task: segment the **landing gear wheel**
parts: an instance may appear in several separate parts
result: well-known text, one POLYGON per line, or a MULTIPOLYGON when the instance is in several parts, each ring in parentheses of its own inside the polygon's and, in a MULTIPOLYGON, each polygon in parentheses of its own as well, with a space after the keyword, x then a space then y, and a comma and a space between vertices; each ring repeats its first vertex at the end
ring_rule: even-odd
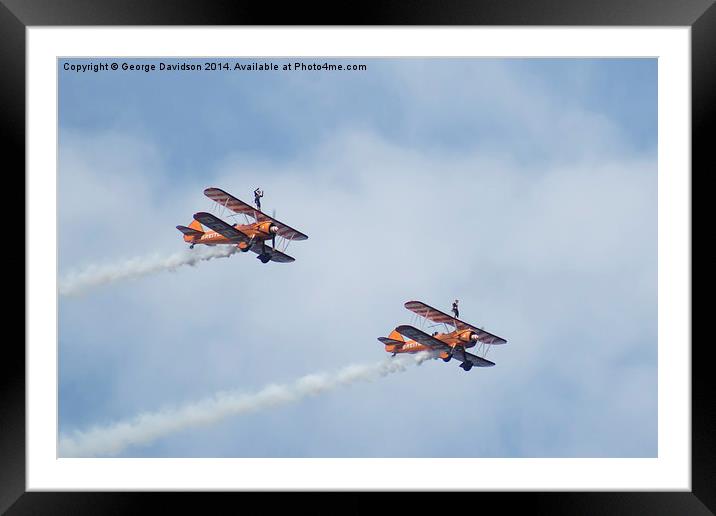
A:
POLYGON ((192 243, 189 247, 191 249, 193 249, 195 244, 192 243))
POLYGON ((463 363, 460 367, 464 369, 466 371, 470 371, 473 366, 474 365, 470 362, 466 361, 467 362, 463 362, 463 363))
POLYGON ((269 262, 271 258, 271 256, 267 254, 260 254, 262 255, 258 255, 257 258, 260 259, 261 262, 265 264, 269 262))
POLYGON ((252 237, 248 242, 244 243, 243 242, 241 243, 245 245, 243 247, 240 245, 238 246, 239 250, 243 252, 247 252, 250 250, 254 243, 254 239, 252 237))
POLYGON ((445 363, 446 361, 446 363, 450 361, 452 357, 450 356, 446 356, 448 357, 441 358, 445 363))

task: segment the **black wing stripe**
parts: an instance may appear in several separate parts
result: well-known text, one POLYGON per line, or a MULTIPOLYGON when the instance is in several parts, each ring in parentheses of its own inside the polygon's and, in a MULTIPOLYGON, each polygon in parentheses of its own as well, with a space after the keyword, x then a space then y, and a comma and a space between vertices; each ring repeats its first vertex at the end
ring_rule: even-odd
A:
POLYGON ((397 326, 395 330, 402 335, 428 347, 435 349, 451 349, 448 345, 414 327, 407 325, 397 326))
POLYGON ((194 219, 233 242, 243 241, 245 242, 249 241, 249 237, 240 231, 213 215, 205 212, 200 212, 193 215, 194 219))

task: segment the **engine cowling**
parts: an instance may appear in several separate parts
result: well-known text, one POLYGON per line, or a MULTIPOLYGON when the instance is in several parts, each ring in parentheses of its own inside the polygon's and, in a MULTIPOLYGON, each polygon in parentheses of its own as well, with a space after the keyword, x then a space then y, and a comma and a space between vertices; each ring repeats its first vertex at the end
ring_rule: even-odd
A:
POLYGON ((466 330, 458 334, 458 339, 462 342, 475 344, 478 342, 479 336, 474 331, 466 330))
POLYGON ((260 223, 259 222, 257 229, 261 232, 267 235, 275 235, 278 231, 278 227, 270 221, 265 221, 260 223))

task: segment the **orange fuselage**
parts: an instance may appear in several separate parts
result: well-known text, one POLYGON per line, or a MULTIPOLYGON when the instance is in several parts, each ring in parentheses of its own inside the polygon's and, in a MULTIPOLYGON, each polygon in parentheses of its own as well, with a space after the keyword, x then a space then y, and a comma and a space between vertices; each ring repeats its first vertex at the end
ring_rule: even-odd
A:
MULTIPOLYGON (((258 242, 270 240, 273 236, 270 230, 271 222, 266 221, 242 225, 236 223, 233 227, 245 234, 248 238, 258 242)), ((236 244, 224 236, 212 230, 207 230, 200 236, 191 236, 185 235, 184 240, 189 243, 198 244, 214 245, 219 244, 236 244)), ((244 248, 248 245, 244 242, 239 242, 237 247, 244 248)))
MULTIPOLYGON (((471 348, 477 344, 471 339, 472 331, 468 330, 456 330, 449 333, 437 333, 432 336, 453 348, 457 346, 463 346, 466 348, 471 348)), ((406 340, 403 345, 395 344, 385 344, 385 351, 392 353, 417 353, 423 351, 432 351, 429 347, 412 340, 406 340)), ((439 356, 444 359, 448 356, 448 352, 441 352, 439 356)))

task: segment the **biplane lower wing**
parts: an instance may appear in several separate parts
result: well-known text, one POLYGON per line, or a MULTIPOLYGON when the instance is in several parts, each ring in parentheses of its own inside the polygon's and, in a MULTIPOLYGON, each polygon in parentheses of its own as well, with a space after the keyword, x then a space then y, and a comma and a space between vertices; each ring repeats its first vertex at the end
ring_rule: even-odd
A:
POLYGON ((405 308, 420 316, 425 318, 435 323, 442 323, 450 325, 460 330, 468 329, 475 332, 478 336, 480 342, 491 345, 504 344, 507 342, 506 340, 469 324, 419 301, 409 301, 404 304, 405 308))
POLYGON ((263 246, 261 242, 255 242, 249 250, 259 255, 265 252, 270 256, 270 260, 279 263, 289 263, 295 261, 294 258, 279 251, 273 249, 269 246, 263 246))
POLYGON ((490 367, 495 365, 495 363, 465 351, 459 346, 452 348, 440 340, 433 337, 414 327, 408 325, 404 325, 396 328, 399 333, 415 341, 436 351, 451 351, 452 357, 462 362, 469 362, 478 367, 490 367))
POLYGON ((220 205, 236 213, 243 214, 254 218, 257 222, 270 221, 278 227, 278 235, 288 240, 306 240, 308 236, 293 228, 273 218, 222 190, 218 188, 211 187, 204 190, 205 195, 220 205))
POLYGON ((233 243, 249 241, 249 237, 245 234, 224 221, 209 213, 203 212, 198 212, 192 217, 197 221, 223 236, 233 243))
POLYGON ((447 344, 410 325, 402 325, 395 328, 396 331, 402 335, 423 345, 432 349, 442 351, 452 349, 447 344))
POLYGON ((467 362, 473 363, 472 364, 477 367, 491 367, 495 365, 495 363, 483 358, 462 350, 460 347, 456 347, 453 351, 452 357, 464 363, 467 362))
POLYGON ((204 234, 203 232, 187 227, 180 225, 176 226, 176 230, 177 229, 185 235, 188 236, 192 236, 199 237, 204 234))

